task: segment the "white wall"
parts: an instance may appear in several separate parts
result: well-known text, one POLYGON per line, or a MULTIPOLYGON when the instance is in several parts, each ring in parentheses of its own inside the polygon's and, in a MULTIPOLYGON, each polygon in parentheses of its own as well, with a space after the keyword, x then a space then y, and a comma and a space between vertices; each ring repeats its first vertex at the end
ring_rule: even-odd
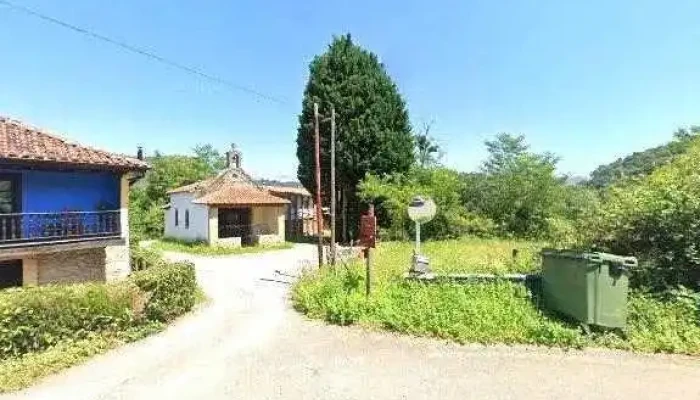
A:
POLYGON ((165 213, 165 237, 189 241, 208 241, 209 229, 209 214, 207 205, 196 204, 192 203, 194 196, 190 193, 175 193, 170 196, 170 207, 165 213), (186 228, 185 219, 185 211, 189 209, 190 221, 189 228, 186 228), (175 227, 175 213, 177 209, 179 213, 179 224, 175 227))

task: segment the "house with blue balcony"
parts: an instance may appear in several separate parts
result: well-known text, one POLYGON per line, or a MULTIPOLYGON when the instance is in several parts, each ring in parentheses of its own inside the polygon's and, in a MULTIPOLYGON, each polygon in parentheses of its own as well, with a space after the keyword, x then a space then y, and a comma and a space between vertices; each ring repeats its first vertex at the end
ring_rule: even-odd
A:
POLYGON ((7 287, 90 281, 105 281, 122 278, 130 274, 128 238, 128 202, 130 185, 143 175, 149 166, 140 159, 111 153, 68 141, 49 132, 0 116, 0 289, 7 287))

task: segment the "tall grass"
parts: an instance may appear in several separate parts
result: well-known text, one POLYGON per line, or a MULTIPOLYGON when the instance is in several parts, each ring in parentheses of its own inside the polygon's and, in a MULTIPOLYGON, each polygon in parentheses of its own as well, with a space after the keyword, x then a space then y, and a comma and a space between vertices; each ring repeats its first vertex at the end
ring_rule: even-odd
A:
MULTIPOLYGON (((461 343, 484 343, 529 344, 573 348, 600 346, 639 351, 700 354, 700 328, 697 317, 697 301, 675 297, 663 300, 646 294, 634 293, 630 298, 627 336, 609 332, 598 332, 587 336, 577 324, 547 312, 541 305, 539 293, 519 284, 505 282, 462 284, 428 284, 405 281, 402 276, 409 266, 412 249, 411 243, 384 243, 376 251, 373 275, 373 290, 370 297, 364 296, 364 270, 360 264, 308 273, 302 276, 293 289, 293 301, 296 309, 311 317, 342 325, 357 324, 368 327, 452 340, 461 343)), ((538 243, 489 239, 461 239, 426 243, 422 252, 431 257, 431 267, 438 272, 532 272, 539 268, 538 243), (518 249, 517 256, 513 258, 513 249, 518 249)))

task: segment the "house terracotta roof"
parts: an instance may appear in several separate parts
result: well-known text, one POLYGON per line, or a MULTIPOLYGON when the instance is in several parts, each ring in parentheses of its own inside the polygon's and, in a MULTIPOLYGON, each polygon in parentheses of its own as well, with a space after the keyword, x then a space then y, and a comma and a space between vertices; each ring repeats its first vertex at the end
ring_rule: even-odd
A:
POLYGON ((194 194, 194 203, 201 204, 226 206, 247 205, 283 205, 291 203, 288 200, 275 196, 254 182, 252 178, 239 168, 227 168, 214 177, 170 190, 167 194, 190 193, 194 194))
POLYGON ((148 169, 148 164, 141 160, 92 148, 68 141, 38 128, 32 127, 15 120, 0 116, 0 161, 8 162, 70 165, 76 167, 97 167, 109 169, 136 170, 143 170, 148 169))
POLYGON ((252 186, 244 185, 227 185, 218 189, 212 191, 194 200, 194 203, 213 205, 283 205, 291 203, 287 200, 276 196, 252 186))
POLYGON ((186 185, 172 189, 167 191, 167 194, 182 193, 192 193, 197 191, 207 186, 215 178, 210 178, 200 181, 196 182, 186 185))
POLYGON ((274 194, 293 194, 305 196, 311 196, 311 193, 306 190, 305 188, 301 187, 297 187, 275 186, 265 186, 266 189, 274 194))

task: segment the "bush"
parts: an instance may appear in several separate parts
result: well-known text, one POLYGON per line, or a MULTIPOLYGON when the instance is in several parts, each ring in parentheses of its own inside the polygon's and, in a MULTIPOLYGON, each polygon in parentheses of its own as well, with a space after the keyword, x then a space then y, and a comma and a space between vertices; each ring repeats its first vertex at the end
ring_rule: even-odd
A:
POLYGON ((462 182, 458 173, 447 168, 422 168, 416 167, 406 174, 397 174, 382 178, 369 174, 359 185, 361 199, 375 204, 379 223, 382 228, 383 240, 408 239, 414 235, 414 224, 407 216, 408 205, 413 197, 417 195, 430 196, 437 204, 437 213, 433 220, 422 226, 422 237, 426 239, 439 239, 456 238, 468 234, 487 237, 492 236, 496 228, 491 219, 468 212, 461 202, 462 182))
POLYGON ((148 300, 145 305, 145 315, 150 320, 166 322, 191 310, 196 303, 197 287, 194 264, 181 262, 157 265, 142 271, 136 272, 129 278, 136 286, 148 295, 148 300))
POLYGON ((600 212, 591 225, 589 243, 612 253, 636 255, 640 260, 640 267, 633 276, 633 284, 638 287, 648 287, 658 291, 681 284, 695 289, 700 289, 700 231, 699 227, 700 215, 700 143, 696 142, 685 154, 655 171, 649 176, 640 180, 633 180, 608 189, 600 212))
POLYGON ((0 292, 0 357, 7 357, 45 349, 63 341, 85 338, 95 332, 123 330, 140 320, 138 305, 141 301, 141 294, 135 286, 126 282, 117 284, 84 284, 68 286, 45 286, 36 288, 8 290, 0 292))
POLYGON ((160 266, 165 264, 162 253, 159 249, 150 247, 146 248, 136 244, 131 246, 130 250, 131 264, 132 271, 139 271, 156 266, 160 266))
POLYGON ((148 260, 150 268, 133 273, 127 280, 108 284, 96 283, 12 289, 0 291, 0 359, 43 350, 58 344, 90 337, 96 334, 119 334, 134 328, 140 328, 169 321, 192 309, 197 299, 197 287, 193 265, 186 263, 167 263, 153 252, 145 251, 136 255, 148 260))

